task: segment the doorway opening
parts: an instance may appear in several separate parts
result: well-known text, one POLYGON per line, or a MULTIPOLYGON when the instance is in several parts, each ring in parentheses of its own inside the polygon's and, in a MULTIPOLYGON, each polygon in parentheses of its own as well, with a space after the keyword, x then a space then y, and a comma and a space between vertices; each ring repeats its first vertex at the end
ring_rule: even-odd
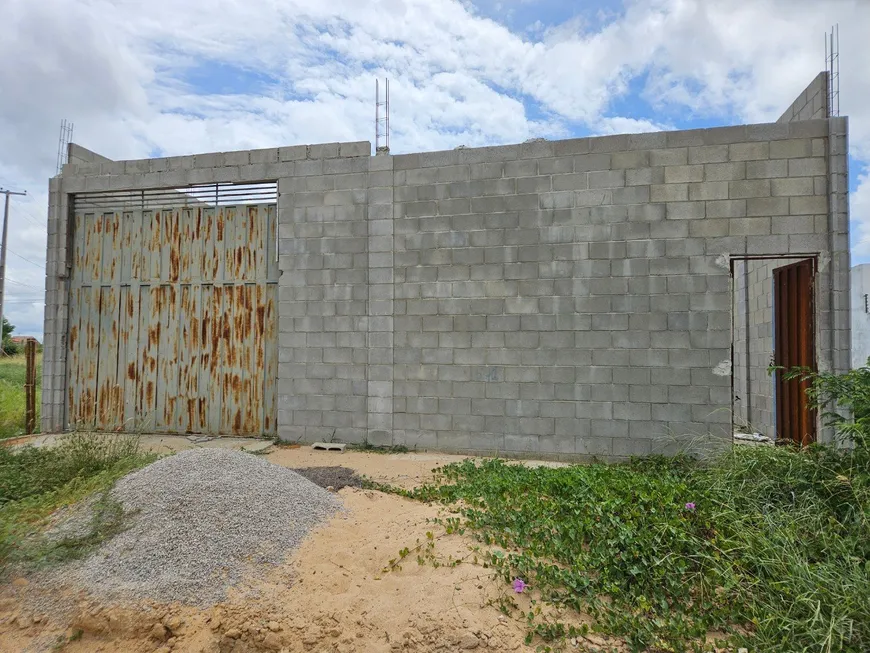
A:
POLYGON ((732 289, 732 426, 736 438, 765 442, 809 444, 817 440, 817 417, 806 395, 808 382, 797 379, 787 379, 785 370, 801 367, 816 370, 815 342, 817 329, 814 306, 814 284, 818 265, 814 255, 783 255, 735 257, 731 259, 732 289))

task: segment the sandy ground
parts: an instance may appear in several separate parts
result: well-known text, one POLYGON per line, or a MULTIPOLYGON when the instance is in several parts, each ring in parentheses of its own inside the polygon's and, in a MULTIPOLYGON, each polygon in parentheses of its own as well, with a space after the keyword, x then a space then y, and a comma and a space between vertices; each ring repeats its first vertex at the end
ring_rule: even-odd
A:
MULTIPOLYGON (((518 595, 489 569, 473 563, 475 542, 467 536, 445 535, 443 529, 427 520, 446 515, 443 509, 375 491, 347 487, 339 492, 347 509, 312 534, 284 565, 266 578, 236 591, 226 602, 207 610, 174 605, 102 606, 69 592, 70 615, 39 613, 40 587, 19 578, 0 589, 0 652, 23 651, 205 653, 236 653, 259 651, 362 653, 431 652, 473 650, 514 651, 535 649, 524 644, 524 621, 504 616, 496 606, 501 599, 514 600, 520 608, 529 609, 532 595, 518 595), (397 569, 384 570, 401 549, 423 543, 422 553, 426 551, 427 531, 434 535, 432 554, 442 565, 419 564, 413 551, 397 569), (455 566, 443 564, 458 559, 466 561, 455 566)), ((307 448, 281 448, 268 455, 270 461, 290 467, 343 465, 375 480, 411 487, 431 477, 433 467, 462 457, 424 454, 391 454, 314 452, 307 448)), ((605 645, 605 641, 594 637, 578 643, 580 650, 588 644, 605 645)))

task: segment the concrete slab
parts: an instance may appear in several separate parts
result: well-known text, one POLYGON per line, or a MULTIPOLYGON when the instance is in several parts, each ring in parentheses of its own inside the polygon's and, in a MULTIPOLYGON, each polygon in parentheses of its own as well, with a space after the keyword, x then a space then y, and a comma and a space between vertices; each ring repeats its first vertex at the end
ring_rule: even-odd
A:
POLYGON ((311 445, 312 450, 329 451, 334 451, 338 452, 343 453, 346 447, 346 444, 340 443, 332 443, 316 442, 311 445))
MULTIPOLYGON (((244 451, 255 453, 262 453, 273 445, 272 441, 258 438, 165 435, 159 434, 139 434, 140 445, 143 449, 157 453, 168 453, 197 448, 217 448, 244 451)), ((27 440, 16 442, 16 447, 29 445, 34 447, 55 446, 65 434, 48 434, 36 436, 27 440)), ((122 434, 107 434, 122 437, 122 434)))

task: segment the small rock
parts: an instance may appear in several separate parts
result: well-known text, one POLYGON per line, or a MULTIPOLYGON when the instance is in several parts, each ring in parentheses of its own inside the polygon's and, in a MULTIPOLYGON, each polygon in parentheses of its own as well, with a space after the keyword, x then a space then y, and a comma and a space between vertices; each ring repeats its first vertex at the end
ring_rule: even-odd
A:
POLYGON ((266 649, 276 651, 281 649, 283 644, 281 637, 277 633, 273 632, 266 633, 266 635, 262 643, 266 649))
POLYGON ((332 637, 335 638, 339 637, 341 635, 341 631, 338 628, 334 628, 330 630, 328 634, 332 637))
POLYGON ((28 628, 33 625, 33 621, 29 616, 25 615, 21 615, 17 618, 16 622, 19 628, 24 629, 28 628))
POLYGON ((211 630, 215 631, 219 629, 222 625, 222 621, 219 619, 213 619, 209 625, 210 625, 211 630))
POLYGON ((167 620, 166 625, 170 630, 175 631, 181 628, 184 624, 184 620, 177 616, 174 616, 167 620))
POLYGON ((269 621, 267 626, 270 631, 274 632, 278 632, 282 629, 281 628, 280 624, 276 621, 269 621))
POLYGON ((160 641, 165 641, 169 633, 166 628, 162 623, 158 622, 154 624, 149 632, 149 636, 153 639, 160 641))
POLYGON ((29 585, 29 581, 27 579, 19 577, 12 580, 12 585, 18 587, 23 587, 29 585))
POLYGON ((32 617, 33 621, 33 622, 37 624, 42 622, 44 619, 44 615, 38 614, 37 614, 32 617))
POLYGON ((465 650, 469 650, 477 648, 480 644, 479 640, 475 635, 471 633, 466 633, 461 639, 459 643, 460 647, 465 650))
POLYGON ((327 485, 326 490, 331 492, 335 492, 335 490, 334 486, 328 486, 327 485))
POLYGON ((739 648, 738 651, 738 653, 748 653, 748 649, 746 648, 739 648))
POLYGON ((230 628, 224 633, 225 637, 233 639, 238 639, 241 635, 241 630, 237 628, 230 628))

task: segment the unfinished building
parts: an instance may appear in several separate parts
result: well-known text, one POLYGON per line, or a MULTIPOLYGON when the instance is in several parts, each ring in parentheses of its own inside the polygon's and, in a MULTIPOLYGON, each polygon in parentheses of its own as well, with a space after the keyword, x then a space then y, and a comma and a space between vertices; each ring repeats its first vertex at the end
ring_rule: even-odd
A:
POLYGON ((777 123, 575 139, 413 154, 372 156, 369 142, 319 144, 131 161, 110 161, 73 144, 70 162, 50 184, 42 424, 45 432, 77 427, 161 432, 265 435, 303 442, 326 440, 486 453, 616 457, 673 451, 694 435, 729 443, 733 430, 751 428, 771 436, 803 442, 830 439, 798 386, 768 372, 770 362, 845 371, 850 356, 847 164, 847 118, 829 116, 823 72, 777 123))

